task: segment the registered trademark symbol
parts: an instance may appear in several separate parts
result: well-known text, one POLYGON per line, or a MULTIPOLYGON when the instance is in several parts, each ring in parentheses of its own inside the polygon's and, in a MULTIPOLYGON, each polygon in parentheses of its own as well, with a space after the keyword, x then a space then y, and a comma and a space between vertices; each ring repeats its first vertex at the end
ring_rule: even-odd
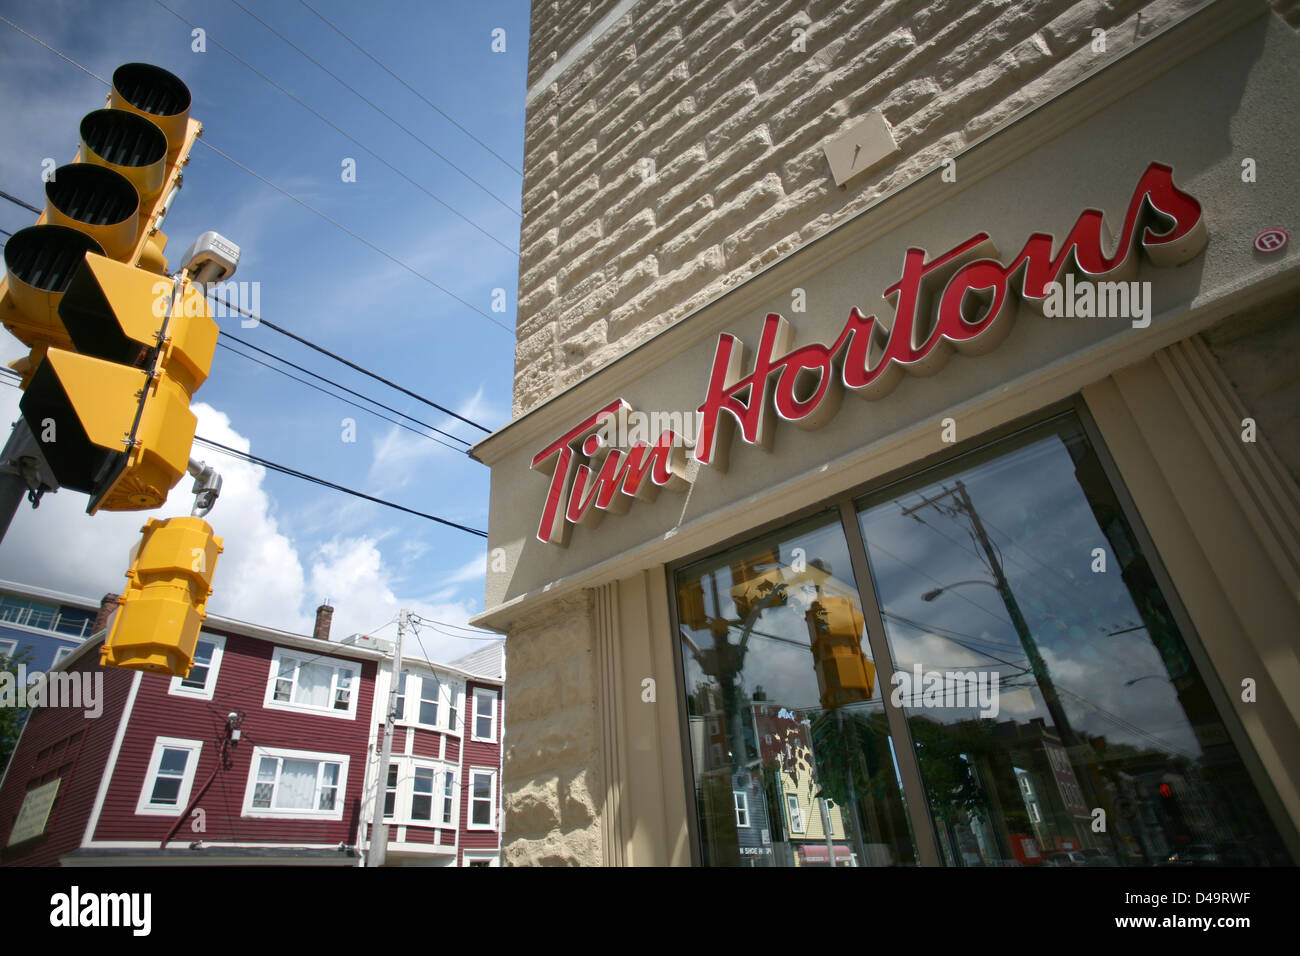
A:
POLYGON ((1254 240, 1254 248, 1261 253, 1273 253, 1281 251, 1287 244, 1289 240, 1289 234, 1286 230, 1279 228, 1269 228, 1259 233, 1254 240))

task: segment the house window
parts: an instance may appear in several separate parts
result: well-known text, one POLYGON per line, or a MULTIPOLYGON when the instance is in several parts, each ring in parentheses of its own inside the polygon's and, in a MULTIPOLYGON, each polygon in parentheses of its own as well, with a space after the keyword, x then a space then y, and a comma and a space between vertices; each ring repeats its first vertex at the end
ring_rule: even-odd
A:
POLYGON ((435 673, 422 673, 417 670, 403 673, 399 680, 398 719, 408 724, 455 733, 460 731, 456 724, 456 698, 459 691, 456 685, 442 680, 435 673), (405 704, 408 699, 411 703, 409 707, 405 704))
POLYGON ((287 816, 291 817, 341 819, 349 758, 344 755, 255 747, 243 811, 244 816, 261 817, 287 816))
POLYGON ((433 802, 435 771, 432 767, 416 767, 414 772, 411 811, 411 820, 416 821, 431 821, 433 814, 433 802))
POLYGON ((203 741, 166 737, 157 737, 142 789, 137 803, 136 814, 176 816, 181 814, 188 803, 202 748, 203 741))
POLYGON ((394 813, 399 779, 399 765, 393 762, 389 767, 385 795, 384 815, 385 819, 391 819, 394 813))
POLYGON ((436 677, 427 676, 421 680, 421 688, 418 723, 434 726, 438 725, 439 707, 439 686, 436 677))
POLYGON ((454 778, 452 772, 448 771, 444 773, 442 801, 442 823, 447 826, 454 825, 454 778))
POLYGON ((806 830, 802 815, 802 811, 796 794, 786 794, 787 811, 790 829, 792 833, 805 833, 806 830))
POLYGON ((471 814, 468 826, 472 829, 491 829, 495 827, 494 799, 496 770, 472 770, 470 774, 471 806, 471 814))
POLYGON ((409 671, 402 671, 399 678, 394 710, 396 720, 402 720, 405 716, 405 700, 409 675, 409 671))
POLYGON ((56 652, 53 662, 51 666, 56 667, 64 660, 72 654, 75 648, 71 647, 61 647, 56 652))
POLYGON ((474 710, 474 721, 472 739, 476 740, 495 741, 496 708, 497 696, 494 690, 488 689, 475 689, 473 696, 474 710))
POLYGON ((333 658, 311 658, 302 653, 276 648, 272 658, 271 672, 264 703, 271 709, 310 711, 350 719, 356 715, 356 690, 360 677, 360 664, 333 658))
POLYGON ((742 791, 733 791, 736 820, 737 827, 749 827, 749 816, 747 794, 742 791))
POLYGON ((224 651, 225 637, 218 635, 200 634, 194 653, 193 664, 187 677, 172 676, 169 688, 169 694, 210 700, 213 696, 224 651))
POLYGON ((0 640, 0 657, 8 658, 13 656, 16 652, 17 648, 17 640, 0 640))

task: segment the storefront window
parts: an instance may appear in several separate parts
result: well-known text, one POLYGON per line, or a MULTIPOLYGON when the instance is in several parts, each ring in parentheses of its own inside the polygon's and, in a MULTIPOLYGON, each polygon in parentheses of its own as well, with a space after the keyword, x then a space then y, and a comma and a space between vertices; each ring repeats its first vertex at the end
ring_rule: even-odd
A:
POLYGON ((874 663, 864 637, 864 620, 846 543, 837 514, 829 514, 699 563, 678 573, 678 605, 696 796, 705 863, 716 865, 785 866, 810 865, 894 865, 916 861, 874 663))
POLYGON ((941 857, 947 865, 1260 865, 1290 863, 1263 806, 1094 450, 1076 418, 1067 415, 891 486, 860 501, 860 523, 894 667, 895 685, 884 689, 906 713, 941 857))

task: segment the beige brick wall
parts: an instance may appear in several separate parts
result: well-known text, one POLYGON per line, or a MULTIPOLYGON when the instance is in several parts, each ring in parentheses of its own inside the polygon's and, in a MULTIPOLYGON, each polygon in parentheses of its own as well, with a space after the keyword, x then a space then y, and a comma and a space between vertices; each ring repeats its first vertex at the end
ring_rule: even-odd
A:
POLYGON ((517 622, 507 640, 507 726, 503 776, 504 836, 504 865, 599 865, 602 861, 599 811, 604 797, 599 770, 594 665, 594 634, 590 596, 586 593, 552 603, 530 619, 517 622))
MULTIPOLYGON (((726 3, 641 0, 593 42, 585 33, 618 6, 613 0, 556 0, 533 4, 529 80, 533 85, 572 48, 577 56, 554 82, 534 91, 527 112, 514 412, 522 414, 743 280, 916 177, 1028 107, 1040 103, 1201 4, 1201 0, 871 0, 732 0, 726 3), (896 157, 838 189, 833 183, 821 144, 876 107, 882 110, 901 148, 896 157), (1093 52, 1093 29, 1106 30, 1106 51, 1093 52), (804 53, 794 50, 795 28, 803 30, 804 53), (654 161, 654 179, 641 175, 646 160, 654 161)), ((1294 13, 1295 0, 1277 0, 1277 6, 1294 13)))

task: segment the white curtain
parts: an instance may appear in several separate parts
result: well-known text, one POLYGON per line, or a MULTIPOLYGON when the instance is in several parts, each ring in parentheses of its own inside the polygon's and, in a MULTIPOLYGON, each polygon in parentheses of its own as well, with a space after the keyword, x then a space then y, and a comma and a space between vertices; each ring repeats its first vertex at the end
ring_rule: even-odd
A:
POLYGON ((334 668, 330 665, 318 663, 310 663, 300 666, 298 676, 298 684, 295 696, 295 703, 314 707, 329 708, 332 704, 330 697, 332 679, 334 668))
POLYGON ((314 799, 317 779, 318 765, 315 761, 294 760, 285 758, 283 762, 278 790, 275 803, 277 808, 294 809, 314 809, 314 799))

